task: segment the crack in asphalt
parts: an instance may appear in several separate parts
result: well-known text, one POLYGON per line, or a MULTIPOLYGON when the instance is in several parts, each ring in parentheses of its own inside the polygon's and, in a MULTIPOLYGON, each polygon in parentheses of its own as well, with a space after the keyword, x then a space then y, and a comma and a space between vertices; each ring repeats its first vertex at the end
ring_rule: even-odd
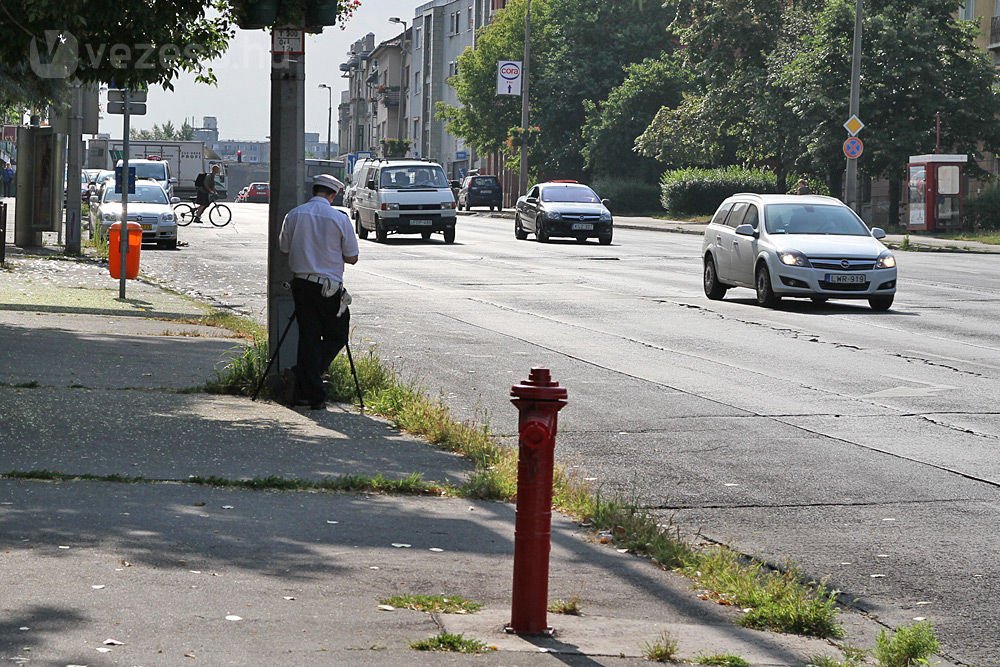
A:
POLYGON ((900 353, 896 353, 892 355, 909 363, 921 363, 928 366, 946 369, 961 374, 969 375, 973 377, 982 378, 987 377, 982 374, 974 371, 966 370, 913 355, 907 355, 900 353))
POLYGON ((738 503, 728 504, 694 505, 643 505, 641 509, 652 511, 711 510, 748 509, 794 509, 852 507, 880 507, 918 505, 975 503, 986 502, 981 498, 945 498, 943 499, 908 500, 894 500, 875 502, 860 501, 856 502, 826 502, 804 503, 782 503, 768 504, 754 503, 742 504, 738 503))

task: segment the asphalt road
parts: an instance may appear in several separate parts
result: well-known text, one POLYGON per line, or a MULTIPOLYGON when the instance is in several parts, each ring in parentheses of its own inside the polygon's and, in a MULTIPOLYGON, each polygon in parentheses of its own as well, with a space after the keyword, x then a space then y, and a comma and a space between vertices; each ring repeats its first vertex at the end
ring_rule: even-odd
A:
MULTIPOLYGON (((791 300, 775 311, 756 307, 749 290, 733 290, 723 302, 709 302, 701 292, 698 236, 617 228, 613 246, 557 240, 549 244, 514 240, 511 220, 462 216, 455 244, 392 236, 386 245, 361 241, 361 261, 349 270, 356 356, 370 344, 405 375, 446 401, 457 416, 486 423, 513 443, 517 418, 508 391, 535 365, 546 366, 570 394, 561 416, 556 456, 599 489, 630 495, 681 528, 776 563, 790 561, 843 592, 843 599, 893 627, 926 617, 935 624, 947 658, 973 666, 1000 665, 1000 570, 998 524, 1000 517, 1000 411, 1000 344, 996 335, 1000 290, 997 255, 899 253, 900 288, 892 311, 875 314, 864 301, 817 303, 791 300)), ((223 229, 195 225, 181 230, 179 251, 143 250, 142 269, 170 286, 265 321, 266 206, 233 205, 235 224, 223 229)))

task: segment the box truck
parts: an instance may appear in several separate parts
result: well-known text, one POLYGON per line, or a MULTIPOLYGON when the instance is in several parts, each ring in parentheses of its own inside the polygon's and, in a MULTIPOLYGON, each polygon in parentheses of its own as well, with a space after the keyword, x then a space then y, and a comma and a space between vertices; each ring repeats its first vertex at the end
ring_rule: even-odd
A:
MULTIPOLYGON (((196 193, 195 180, 199 173, 210 171, 213 165, 218 164, 221 171, 216 180, 216 188, 223 199, 227 196, 225 164, 221 158, 201 141, 129 140, 129 159, 160 160, 168 162, 171 178, 175 179, 173 194, 182 199, 192 199, 196 193)), ((95 139, 88 140, 87 159, 87 167, 112 170, 124 155, 123 141, 119 139, 95 139)))

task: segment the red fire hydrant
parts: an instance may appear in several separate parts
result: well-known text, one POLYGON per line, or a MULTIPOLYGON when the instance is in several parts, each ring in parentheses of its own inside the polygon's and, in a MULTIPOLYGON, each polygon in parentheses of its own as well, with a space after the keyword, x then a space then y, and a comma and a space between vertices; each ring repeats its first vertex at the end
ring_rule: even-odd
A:
POLYGON ((555 441, 558 411, 566 405, 567 390, 551 380, 549 368, 533 367, 526 381, 511 387, 511 401, 519 411, 519 450, 511 622, 507 629, 511 633, 535 635, 553 633, 547 625, 548 576, 551 535, 551 515, 555 441))

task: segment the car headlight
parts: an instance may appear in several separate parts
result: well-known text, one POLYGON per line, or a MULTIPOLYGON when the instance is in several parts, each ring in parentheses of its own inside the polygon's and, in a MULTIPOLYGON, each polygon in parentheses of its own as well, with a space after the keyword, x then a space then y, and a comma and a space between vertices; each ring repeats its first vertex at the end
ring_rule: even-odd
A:
POLYGON ((603 222, 612 222, 612 214, 608 211, 603 211, 600 216, 600 221, 603 222))
POLYGON ((810 267, 812 266, 804 254, 796 250, 787 250, 779 253, 778 257, 783 264, 791 266, 810 267))
POLYGON ((875 264, 875 269, 896 268, 896 261, 894 255, 889 251, 883 251, 878 257, 875 264))
POLYGON ((455 209, 456 207, 456 202, 452 201, 441 202, 441 208, 444 209, 455 209))
POLYGON ((115 222, 120 220, 120 216, 117 214, 109 212, 102 213, 102 219, 105 221, 115 222))
POLYGON ((160 220, 166 222, 172 222, 176 219, 173 213, 164 213, 160 215, 160 220))
POLYGON ((545 211, 545 217, 550 220, 561 220, 561 214, 557 211, 545 211))

